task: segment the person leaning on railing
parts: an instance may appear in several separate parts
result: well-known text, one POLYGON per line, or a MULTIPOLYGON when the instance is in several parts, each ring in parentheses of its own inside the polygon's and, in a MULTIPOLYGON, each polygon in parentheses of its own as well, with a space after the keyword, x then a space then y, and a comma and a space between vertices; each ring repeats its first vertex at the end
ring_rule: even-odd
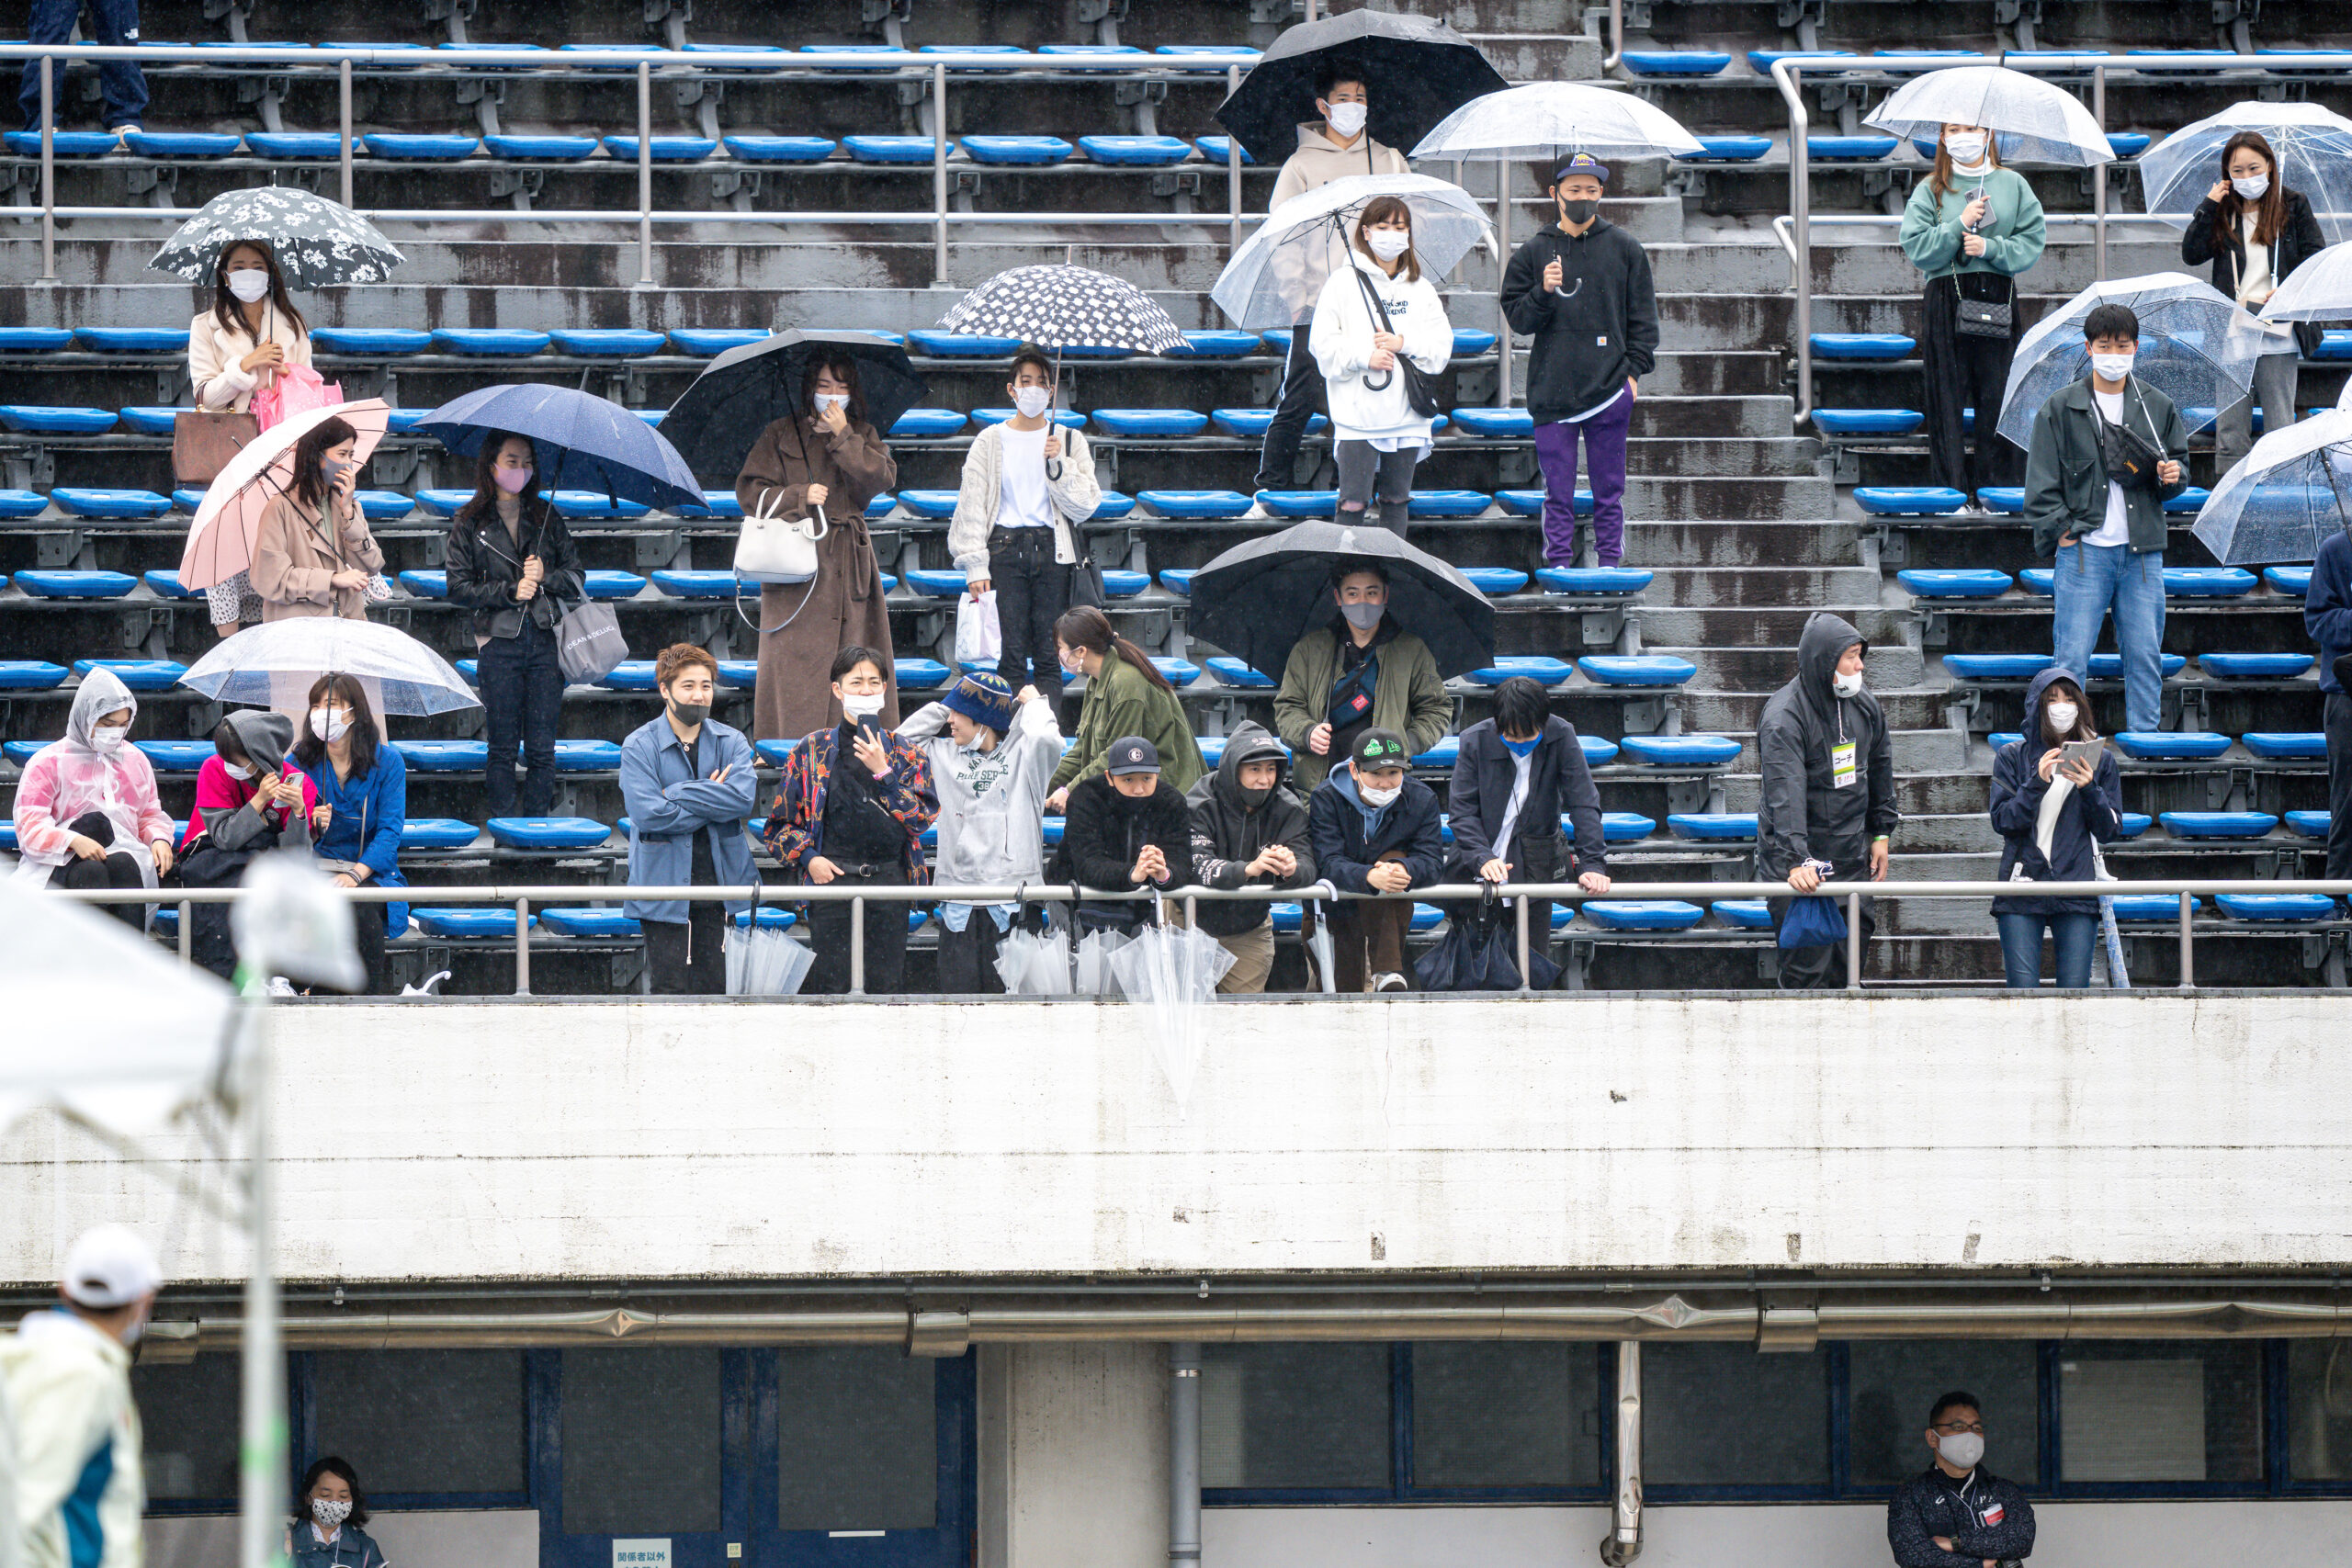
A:
MULTIPOLYGON (((1155 888, 1165 892, 1194 883, 1190 812, 1185 797, 1163 774, 1161 757, 1152 740, 1136 734, 1114 739, 1104 754, 1105 773, 1080 781, 1070 791, 1064 836, 1048 873, 1049 880, 1107 891, 1155 888)), ((1148 905, 1139 901, 1082 902, 1076 912, 1080 930, 1134 932, 1149 918, 1148 905)))
MULTIPOLYGON (((1443 848, 1440 811, 1434 790, 1409 775, 1408 744, 1395 732, 1376 728, 1363 732, 1352 748, 1348 767, 1333 771, 1317 789, 1309 803, 1311 841, 1318 872, 1340 892, 1397 895, 1437 883, 1442 874, 1443 848)), ((1414 908, 1409 899, 1395 897, 1377 901, 1341 900, 1324 907, 1334 946, 1334 985, 1340 994, 1409 990, 1403 947, 1414 908)))
MULTIPOLYGON (((2099 879, 2098 843, 2112 839, 2119 829, 2121 800, 2118 762, 2110 750, 2101 749, 2097 764, 2062 760, 2064 744, 2098 739, 2078 676, 2054 665, 2037 675, 2025 693, 2023 738, 2002 746, 1996 756, 1990 798, 1991 825, 2004 837, 1999 879, 2028 886, 2036 881, 2088 882, 2099 879)), ((2060 988, 2086 987, 2098 936, 2098 899, 2037 897, 2027 893, 1992 902, 2009 987, 2039 987, 2042 931, 2047 926, 2054 951, 2060 988)))

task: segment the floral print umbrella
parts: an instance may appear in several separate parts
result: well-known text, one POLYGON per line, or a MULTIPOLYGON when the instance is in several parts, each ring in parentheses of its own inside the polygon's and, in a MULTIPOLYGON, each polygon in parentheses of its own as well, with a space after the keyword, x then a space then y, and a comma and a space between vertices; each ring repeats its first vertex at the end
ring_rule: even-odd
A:
POLYGON ((171 237, 149 265, 202 286, 212 282, 220 252, 238 243, 258 240, 270 244, 288 288, 306 291, 330 286, 382 282, 405 258, 374 226, 345 207, 297 187, 271 186, 228 192, 211 200, 171 237))

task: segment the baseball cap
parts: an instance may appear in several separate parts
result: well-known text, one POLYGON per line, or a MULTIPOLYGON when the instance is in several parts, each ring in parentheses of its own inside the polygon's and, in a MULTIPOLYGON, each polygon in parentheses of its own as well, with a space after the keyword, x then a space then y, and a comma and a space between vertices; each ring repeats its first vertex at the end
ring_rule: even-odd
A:
POLYGON ((1368 771, 1393 768, 1407 768, 1409 764, 1409 754, 1402 739, 1392 731, 1373 728, 1359 737, 1351 753, 1353 762, 1368 771))
POLYGON ((1160 769, 1160 760, 1155 745, 1144 737, 1129 736, 1114 740, 1107 754, 1106 773, 1113 776, 1146 773, 1158 773, 1160 769))
POLYGON ((1578 152, 1558 164, 1554 172, 1553 184, 1556 185, 1576 175, 1589 175, 1598 179, 1605 186, 1610 177, 1610 169, 1588 152, 1578 152))
POLYGON ((133 1233, 119 1224, 102 1224, 84 1233, 69 1249, 62 1280, 64 1293, 73 1303, 95 1310, 108 1311, 127 1305, 156 1290, 162 1282, 161 1270, 150 1247, 133 1233))

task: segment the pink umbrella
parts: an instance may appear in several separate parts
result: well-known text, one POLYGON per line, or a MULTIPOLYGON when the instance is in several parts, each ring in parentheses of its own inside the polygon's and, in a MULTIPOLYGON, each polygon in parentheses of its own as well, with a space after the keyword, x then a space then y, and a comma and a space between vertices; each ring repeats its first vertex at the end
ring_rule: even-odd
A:
POLYGON ((271 427, 236 453, 209 486, 189 530, 179 574, 183 587, 192 590, 211 587, 250 569, 262 518, 270 502, 292 488, 293 451, 304 434, 330 418, 341 418, 356 432, 355 457, 363 464, 387 432, 390 409, 381 399, 370 399, 310 410, 271 427))

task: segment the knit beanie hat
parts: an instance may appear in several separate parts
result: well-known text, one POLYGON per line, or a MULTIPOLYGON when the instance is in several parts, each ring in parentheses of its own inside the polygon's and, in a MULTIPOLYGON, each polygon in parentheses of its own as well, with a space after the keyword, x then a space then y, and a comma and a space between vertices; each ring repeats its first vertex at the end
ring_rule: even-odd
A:
POLYGON ((944 705, 1002 735, 1010 731, 1017 710, 1013 694, 1001 677, 991 671, 966 673, 944 699, 944 705))

